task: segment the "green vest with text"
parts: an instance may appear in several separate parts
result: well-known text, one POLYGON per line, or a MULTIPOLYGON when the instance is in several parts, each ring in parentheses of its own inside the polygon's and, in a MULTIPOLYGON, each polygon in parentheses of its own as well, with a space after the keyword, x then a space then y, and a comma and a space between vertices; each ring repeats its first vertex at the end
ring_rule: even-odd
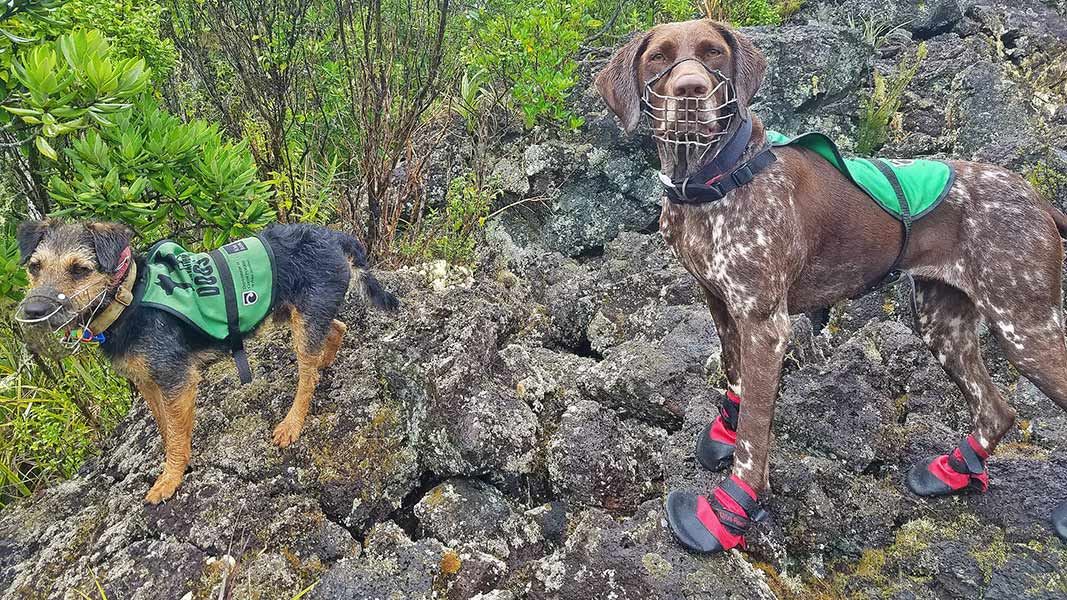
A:
POLYGON ((147 269, 140 304, 166 311, 211 337, 220 340, 233 340, 250 331, 263 321, 271 310, 275 294, 274 259, 271 248, 258 237, 250 237, 232 242, 216 250, 204 253, 190 253, 173 241, 165 240, 156 244, 148 251, 145 261, 147 269))

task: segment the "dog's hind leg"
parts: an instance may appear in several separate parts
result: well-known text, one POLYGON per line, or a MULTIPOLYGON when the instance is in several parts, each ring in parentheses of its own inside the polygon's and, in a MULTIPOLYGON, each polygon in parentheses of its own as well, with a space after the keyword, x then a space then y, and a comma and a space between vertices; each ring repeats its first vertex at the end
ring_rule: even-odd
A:
POLYGON ((941 282, 916 279, 916 305, 920 333, 938 361, 961 390, 968 403, 973 421, 973 435, 985 452, 992 453, 1000 440, 1015 420, 1015 410, 1005 402, 988 372, 982 359, 977 330, 979 314, 974 302, 960 290, 941 282))
POLYGON ((1047 396, 1067 412, 1067 348, 1064 337, 1062 309, 1058 297, 1052 305, 1020 307, 1003 314, 989 314, 990 327, 997 337, 1000 347, 1012 364, 1047 396))
POLYGON ((310 319, 295 307, 290 314, 294 348, 297 356, 298 368, 298 383, 294 401, 286 416, 276 427, 273 434, 274 443, 283 448, 295 442, 300 436, 303 424, 310 407, 310 402, 319 380, 325 352, 328 325, 321 323, 319 319, 310 319))
POLYGON ((327 334, 321 361, 321 368, 325 369, 331 366, 335 360, 344 335, 347 330, 347 326, 341 321, 335 319, 331 322, 329 334, 327 334))
POLYGON ((156 504, 171 497, 182 480, 191 455, 191 439, 194 417, 194 410, 199 378, 199 373, 194 367, 190 367, 184 385, 174 394, 163 394, 162 399, 162 409, 165 431, 164 438, 166 458, 163 471, 145 497, 146 502, 156 504))
POLYGON ((958 289, 939 281, 915 278, 916 318, 921 335, 938 361, 960 389, 968 403, 972 417, 972 431, 953 451, 915 466, 908 475, 908 486, 917 494, 925 496, 945 495, 966 490, 984 491, 988 485, 985 461, 1015 420, 1015 411, 1005 403, 986 369, 982 359, 977 331, 979 312, 970 298, 958 289))

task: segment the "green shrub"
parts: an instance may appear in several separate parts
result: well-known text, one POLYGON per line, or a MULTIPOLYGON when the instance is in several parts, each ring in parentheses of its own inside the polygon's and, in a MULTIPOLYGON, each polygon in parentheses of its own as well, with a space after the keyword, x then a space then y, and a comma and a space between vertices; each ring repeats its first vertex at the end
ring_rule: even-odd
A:
POLYGON ((876 72, 874 74, 874 87, 871 94, 864 99, 861 110, 856 149, 857 154, 869 155, 881 147, 888 139, 890 123, 899 109, 904 91, 917 73, 927 52, 925 43, 920 43, 913 60, 906 56, 902 59, 894 76, 887 78, 876 72))
POLYGON ((0 320, 0 508, 14 497, 26 496, 45 486, 69 477, 77 470, 85 459, 96 451, 96 443, 101 434, 111 430, 129 409, 131 396, 126 382, 112 374, 102 359, 90 352, 63 359, 62 364, 49 366, 29 358, 12 323, 0 320))
POLYGON ((17 243, 13 237, 0 237, 0 314, 8 312, 14 304, 22 299, 22 291, 26 286, 27 280, 24 272, 18 264, 19 257, 17 243))
POLYGON ((797 0, 704 0, 704 13, 713 19, 721 21, 726 21, 736 26, 780 25, 783 17, 796 11, 799 7, 797 0))
POLYGON ((114 118, 114 126, 91 131, 76 139, 64 153, 70 164, 68 173, 51 176, 49 190, 58 210, 54 214, 59 217, 108 219, 126 222, 148 240, 171 236, 184 240, 199 241, 205 247, 215 247, 230 239, 250 234, 273 220, 275 216, 268 203, 270 187, 259 180, 254 160, 243 143, 226 143, 216 126, 200 121, 185 123, 161 109, 150 98, 143 98, 137 105, 114 118))
POLYGON ((99 30, 76 31, 60 37, 52 43, 39 44, 23 50, 11 64, 12 76, 22 89, 3 108, 17 118, 26 129, 33 133, 36 148, 45 156, 54 161, 59 158, 51 140, 98 125, 111 126, 110 119, 128 106, 128 102, 145 91, 149 76, 143 60, 112 58, 110 46, 99 30))
POLYGON ((150 0, 68 0, 52 17, 60 32, 89 28, 101 31, 110 41, 119 57, 143 60, 157 82, 162 84, 178 62, 178 55, 171 40, 160 37, 160 26, 166 11, 160 3, 150 0))
POLYGON ((473 44, 467 51, 467 61, 473 71, 484 70, 510 87, 510 95, 515 108, 520 112, 528 129, 541 120, 560 124, 573 130, 582 124, 582 119, 568 111, 565 101, 577 81, 577 64, 574 58, 582 41, 604 24, 589 13, 595 0, 548 0, 540 3, 514 3, 503 9, 499 7, 484 8, 473 13, 471 19, 473 44))

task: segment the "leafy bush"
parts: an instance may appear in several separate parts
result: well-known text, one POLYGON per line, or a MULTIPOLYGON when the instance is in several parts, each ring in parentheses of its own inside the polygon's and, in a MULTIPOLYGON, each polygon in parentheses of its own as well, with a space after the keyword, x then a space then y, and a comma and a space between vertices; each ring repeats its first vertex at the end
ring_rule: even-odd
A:
POLYGON ((736 26, 779 25, 784 17, 799 9, 799 3, 795 0, 785 0, 781 2, 773 0, 704 0, 704 13, 714 20, 727 21, 736 26))
POLYGON ((19 257, 17 243, 13 237, 0 237, 0 313, 8 312, 16 302, 20 301, 22 297, 22 291, 27 283, 26 275, 18 263, 19 257))
POLYGON ((12 77, 23 89, 4 108, 35 134, 34 142, 38 150, 53 161, 59 159, 50 140, 96 125, 111 125, 109 118, 128 106, 127 102, 145 90, 149 78, 143 60, 112 58, 108 42, 98 30, 76 32, 62 36, 53 43, 37 45, 22 52, 12 64, 12 77))
POLYGON ((108 39, 119 57, 143 60, 156 81, 162 84, 178 62, 178 55, 171 40, 163 38, 159 33, 160 24, 166 11, 160 3, 150 0, 68 0, 51 16, 55 26, 60 32, 89 28, 101 31, 108 39))
POLYGON ((558 123, 572 129, 579 127, 583 120, 567 109, 565 101, 577 81, 577 64, 574 58, 582 41, 604 24, 589 13, 595 6, 594 0, 547 0, 540 3, 518 3, 509 5, 506 10, 497 6, 480 9, 471 15, 472 38, 474 42, 467 52, 466 60, 473 71, 484 70, 510 88, 510 97, 528 129, 541 120, 558 123))
POLYGON ((904 91, 917 73, 927 52, 925 43, 920 43, 914 59, 902 58, 895 76, 888 78, 876 72, 874 74, 874 87, 872 93, 863 100, 857 139, 856 152, 861 155, 869 155, 881 147, 888 140, 889 125, 899 109, 904 91))
POLYGON ((152 99, 144 98, 133 108, 115 117, 114 126, 88 132, 74 141, 64 152, 71 166, 68 174, 56 174, 49 180, 49 189, 57 207, 56 216, 74 218, 104 218, 126 222, 148 239, 172 236, 201 242, 204 247, 215 247, 232 238, 247 235, 271 222, 274 215, 267 201, 270 195, 269 186, 259 180, 255 163, 245 144, 225 142, 216 126, 200 121, 185 123, 159 108, 152 99))
POLYGON ((70 477, 87 457, 95 452, 98 436, 114 427, 129 408, 131 396, 126 382, 115 376, 98 356, 83 354, 65 359, 62 364, 49 366, 29 358, 10 322, 2 321, 0 325, 0 508, 12 498, 29 495, 41 487, 70 477))

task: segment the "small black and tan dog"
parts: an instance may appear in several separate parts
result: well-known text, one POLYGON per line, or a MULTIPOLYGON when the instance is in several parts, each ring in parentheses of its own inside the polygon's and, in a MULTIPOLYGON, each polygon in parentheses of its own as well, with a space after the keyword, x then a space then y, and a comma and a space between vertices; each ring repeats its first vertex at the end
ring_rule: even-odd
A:
MULTIPOLYGON (((230 344, 208 336, 173 314, 139 303, 136 299, 147 269, 144 256, 134 254, 129 245, 135 233, 125 225, 112 223, 64 223, 50 220, 21 223, 17 236, 21 260, 29 274, 31 287, 20 307, 20 320, 36 323, 32 326, 50 331, 91 325, 95 334, 107 329, 99 344, 118 372, 131 381, 148 402, 162 436, 166 457, 164 469, 144 499, 153 505, 172 496, 181 481, 190 458, 194 407, 200 367, 210 355, 232 349, 230 344)), ((333 364, 347 325, 336 319, 354 274, 367 301, 383 310, 396 311, 398 301, 368 272, 365 251, 356 238, 322 227, 306 225, 273 225, 257 236, 273 255, 274 274, 272 311, 275 321, 289 320, 299 369, 298 388, 290 410, 273 432, 274 443, 283 448, 298 440, 321 370, 333 364)))

